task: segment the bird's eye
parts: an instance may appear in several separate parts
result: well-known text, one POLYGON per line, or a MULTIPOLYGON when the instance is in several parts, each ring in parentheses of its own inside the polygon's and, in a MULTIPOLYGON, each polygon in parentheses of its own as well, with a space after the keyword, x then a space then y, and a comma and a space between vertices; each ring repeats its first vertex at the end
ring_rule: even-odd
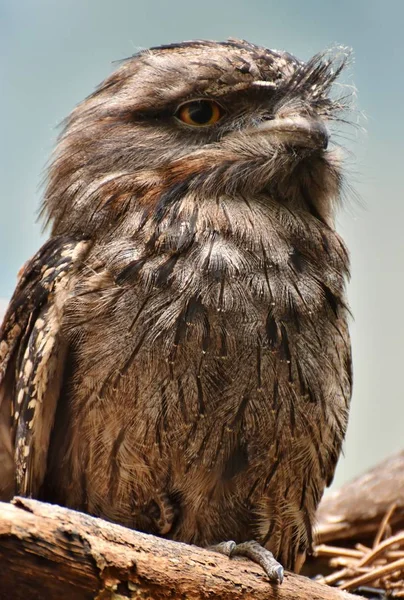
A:
POLYGON ((176 118, 188 125, 199 127, 204 127, 213 125, 219 121, 223 115, 223 111, 219 104, 211 100, 197 100, 185 103, 180 106, 175 114, 176 118))

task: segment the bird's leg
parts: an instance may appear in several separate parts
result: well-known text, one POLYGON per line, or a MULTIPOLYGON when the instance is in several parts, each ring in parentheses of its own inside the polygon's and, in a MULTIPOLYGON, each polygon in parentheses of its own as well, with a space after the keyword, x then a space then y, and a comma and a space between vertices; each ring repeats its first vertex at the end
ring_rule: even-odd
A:
POLYGON ((227 541, 209 547, 209 549, 223 554, 229 557, 240 556, 248 558, 262 567, 270 580, 278 583, 282 583, 284 575, 284 570, 281 564, 276 560, 271 552, 254 540, 249 541, 237 544, 233 541, 227 541))

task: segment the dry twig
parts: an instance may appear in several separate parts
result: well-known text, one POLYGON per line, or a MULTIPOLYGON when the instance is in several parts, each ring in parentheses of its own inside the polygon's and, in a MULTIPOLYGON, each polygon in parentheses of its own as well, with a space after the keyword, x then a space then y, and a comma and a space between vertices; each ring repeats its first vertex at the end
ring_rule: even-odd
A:
POLYGON ((391 522, 397 505, 392 504, 388 509, 376 533, 372 547, 368 548, 362 544, 356 544, 354 549, 322 544, 315 548, 315 557, 328 557, 329 565, 337 570, 323 578, 324 583, 335 585, 341 589, 348 590, 354 590, 366 584, 388 592, 394 597, 404 597, 404 531, 391 535, 391 522))

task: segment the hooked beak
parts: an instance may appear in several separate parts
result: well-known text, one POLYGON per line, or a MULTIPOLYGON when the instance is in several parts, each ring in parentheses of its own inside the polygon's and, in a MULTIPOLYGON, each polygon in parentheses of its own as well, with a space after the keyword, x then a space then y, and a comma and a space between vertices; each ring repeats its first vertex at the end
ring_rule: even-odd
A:
POLYGON ((295 115, 297 116, 277 117, 271 120, 266 120, 255 127, 248 130, 248 134, 268 134, 279 143, 283 143, 288 145, 313 149, 320 149, 324 150, 328 147, 329 134, 327 129, 322 121, 316 119, 295 115))

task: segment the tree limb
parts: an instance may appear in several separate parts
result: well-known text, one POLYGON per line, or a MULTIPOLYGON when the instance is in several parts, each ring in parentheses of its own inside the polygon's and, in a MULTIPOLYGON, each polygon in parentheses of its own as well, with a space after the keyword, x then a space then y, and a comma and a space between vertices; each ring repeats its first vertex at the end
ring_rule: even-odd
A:
POLYGON ((358 598, 300 576, 288 573, 282 586, 270 584, 259 567, 244 560, 228 558, 206 550, 144 534, 64 508, 24 498, 17 498, 10 504, 0 502, 0 599, 23 600, 124 600, 128 598, 163 600, 169 599, 194 600, 242 600, 293 600, 297 598, 315 600, 337 600, 358 598))
POLYGON ((403 451, 388 458, 358 478, 325 497, 321 502, 317 515, 316 539, 318 543, 341 540, 359 541, 375 535, 385 515, 394 503, 396 507, 389 524, 395 527, 404 527, 404 451, 403 451))

